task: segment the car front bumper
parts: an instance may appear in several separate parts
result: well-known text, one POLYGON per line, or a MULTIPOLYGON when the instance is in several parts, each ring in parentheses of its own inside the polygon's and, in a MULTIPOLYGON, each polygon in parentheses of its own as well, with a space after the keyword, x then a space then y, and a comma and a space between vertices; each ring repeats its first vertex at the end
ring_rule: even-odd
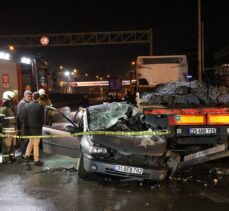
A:
MULTIPOLYGON (((136 174, 121 172, 115 170, 115 165, 119 164, 117 163, 111 163, 103 162, 83 156, 84 162, 84 167, 87 172, 92 173, 96 173, 110 175, 114 176, 130 178, 138 180, 146 180, 161 181, 165 179, 168 173, 168 170, 166 169, 159 168, 155 169, 147 168, 143 168, 143 174, 136 174)), ((131 166, 127 164, 126 164, 121 164, 119 165, 131 166)), ((133 167, 142 168, 141 166, 140 166, 135 166, 133 167)))

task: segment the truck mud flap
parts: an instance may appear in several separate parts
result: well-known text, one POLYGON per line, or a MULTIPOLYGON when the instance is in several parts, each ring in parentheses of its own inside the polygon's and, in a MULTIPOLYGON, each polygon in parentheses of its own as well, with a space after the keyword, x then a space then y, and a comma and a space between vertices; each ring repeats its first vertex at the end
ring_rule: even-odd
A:
POLYGON ((187 154, 184 158, 184 161, 179 164, 178 168, 181 169, 190 166, 206 162, 218 159, 224 158, 229 156, 229 150, 227 150, 227 145, 223 144, 215 147, 211 148, 201 151, 188 155, 187 154))

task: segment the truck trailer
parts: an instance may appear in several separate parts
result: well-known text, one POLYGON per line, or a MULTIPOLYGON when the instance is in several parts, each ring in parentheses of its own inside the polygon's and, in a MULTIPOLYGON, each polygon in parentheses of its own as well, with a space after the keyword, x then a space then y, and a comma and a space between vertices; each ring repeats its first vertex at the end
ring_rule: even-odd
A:
POLYGON ((170 56, 141 56, 137 58, 136 65, 136 76, 138 87, 136 95, 137 106, 144 115, 146 122, 152 125, 152 129, 167 129, 171 131, 171 135, 167 136, 167 150, 177 154, 180 158, 180 167, 184 167, 228 156, 229 113, 227 98, 229 95, 216 87, 210 87, 197 81, 193 82, 187 82, 188 69, 187 60, 185 55, 172 55, 170 56), (198 92, 199 98, 194 94, 198 92))

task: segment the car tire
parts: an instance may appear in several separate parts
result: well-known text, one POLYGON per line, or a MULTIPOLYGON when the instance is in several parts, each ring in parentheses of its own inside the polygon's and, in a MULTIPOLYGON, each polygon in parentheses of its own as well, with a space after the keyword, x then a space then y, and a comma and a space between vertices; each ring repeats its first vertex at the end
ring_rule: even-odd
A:
POLYGON ((80 155, 78 167, 78 176, 81 178, 87 178, 89 175, 89 173, 85 170, 84 165, 84 159, 83 155, 80 155))

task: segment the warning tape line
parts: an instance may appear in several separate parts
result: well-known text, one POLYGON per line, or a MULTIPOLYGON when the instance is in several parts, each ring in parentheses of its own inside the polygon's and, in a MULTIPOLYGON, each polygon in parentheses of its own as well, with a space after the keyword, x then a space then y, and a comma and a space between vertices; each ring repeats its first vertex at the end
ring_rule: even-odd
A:
POLYGON ((71 137, 87 135, 101 135, 120 136, 136 136, 155 135, 160 136, 164 135, 168 135, 171 134, 171 131, 167 130, 156 130, 154 131, 144 131, 132 132, 118 131, 114 132, 110 131, 92 131, 82 132, 71 134, 67 134, 49 135, 44 135, 30 136, 26 136, 10 135, 0 134, 1 139, 2 138, 6 137, 7 138, 11 137, 12 138, 24 139, 27 138, 60 138, 71 137))

